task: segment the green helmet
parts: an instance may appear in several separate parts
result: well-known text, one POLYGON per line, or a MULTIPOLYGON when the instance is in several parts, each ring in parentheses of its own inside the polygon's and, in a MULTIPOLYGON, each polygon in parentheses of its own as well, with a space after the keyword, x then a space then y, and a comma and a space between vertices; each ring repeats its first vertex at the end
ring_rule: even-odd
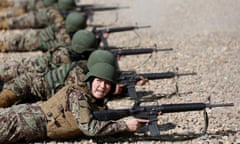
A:
POLYGON ((115 76, 116 74, 115 67, 107 63, 100 63, 102 62, 94 64, 86 75, 85 80, 83 81, 88 81, 90 77, 98 77, 108 81, 112 83, 115 83, 115 76))
POLYGON ((58 8, 61 10, 68 10, 73 8, 76 7, 75 0, 58 0, 58 8))
POLYGON ((105 63, 107 63, 113 66, 114 67, 116 67, 116 62, 117 62, 115 57, 110 51, 104 50, 100 50, 100 49, 98 50, 94 50, 96 51, 92 52, 88 59, 87 64, 87 68, 90 69, 91 69, 91 67, 95 64, 100 62, 105 63))
POLYGON ((69 33, 73 33, 80 29, 85 29, 87 25, 86 22, 87 19, 80 13, 76 12, 71 12, 67 17, 65 21, 65 26, 67 30, 69 33))
POLYGON ((44 0, 43 2, 45 6, 50 6, 54 4, 55 2, 56 4, 58 0, 44 0))
POLYGON ((97 49, 96 44, 97 43, 95 35, 91 32, 87 30, 80 30, 76 32, 73 36, 70 49, 71 49, 75 52, 80 53, 82 53, 86 51, 90 51, 90 52, 95 50, 97 49))

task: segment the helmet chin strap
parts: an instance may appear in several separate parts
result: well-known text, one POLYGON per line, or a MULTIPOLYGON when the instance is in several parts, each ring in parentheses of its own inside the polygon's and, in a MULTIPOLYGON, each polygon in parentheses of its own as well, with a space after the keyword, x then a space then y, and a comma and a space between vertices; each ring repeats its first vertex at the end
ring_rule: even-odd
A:
POLYGON ((92 84, 91 86, 92 82, 92 78, 90 78, 86 83, 89 90, 92 95, 92 84))

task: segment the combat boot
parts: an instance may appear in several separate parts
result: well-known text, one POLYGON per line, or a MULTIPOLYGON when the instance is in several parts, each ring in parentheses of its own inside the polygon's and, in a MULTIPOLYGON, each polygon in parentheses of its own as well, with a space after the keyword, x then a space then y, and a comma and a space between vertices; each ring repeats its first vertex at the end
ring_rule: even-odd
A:
POLYGON ((17 8, 19 9, 15 10, 15 12, 13 16, 13 17, 20 16, 26 13, 25 9, 21 8, 17 8))
POLYGON ((18 101, 18 98, 15 93, 10 90, 5 89, 4 88, 0 94, 0 108, 3 108, 8 107, 14 104, 18 101))
POLYGON ((7 50, 7 43, 4 41, 0 40, 0 52, 6 52, 7 50))
POLYGON ((1 8, 13 7, 14 5, 14 1, 2 0, 1 0, 0 5, 1 8))
POLYGON ((2 20, 0 23, 0 29, 8 29, 8 22, 6 20, 2 20))

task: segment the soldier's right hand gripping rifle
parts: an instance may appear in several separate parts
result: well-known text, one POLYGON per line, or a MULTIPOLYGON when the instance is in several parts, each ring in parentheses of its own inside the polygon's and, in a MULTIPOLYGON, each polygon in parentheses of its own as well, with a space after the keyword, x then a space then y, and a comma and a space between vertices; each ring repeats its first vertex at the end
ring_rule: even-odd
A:
POLYGON ((168 79, 176 77, 192 75, 196 75, 197 74, 196 72, 188 73, 181 73, 171 72, 153 73, 142 73, 138 74, 134 72, 121 72, 117 80, 118 84, 122 84, 126 86, 128 91, 129 96, 132 98, 137 99, 138 97, 136 93, 136 88, 135 90, 136 82, 142 79, 143 78, 145 78, 149 80, 164 79, 168 79))
POLYGON ((107 34, 118 32, 132 31, 133 30, 145 28, 149 28, 152 27, 148 25, 146 26, 127 26, 119 27, 105 28, 97 29, 95 26, 92 31, 96 36, 100 38, 103 43, 103 47, 106 48, 108 47, 108 43, 105 37, 104 38, 104 34, 108 33, 107 34))
POLYGON ((145 125, 140 129, 140 133, 150 132, 150 137, 158 139, 160 135, 160 132, 158 126, 158 118, 160 112, 162 114, 167 113, 183 112, 192 111, 204 111, 205 126, 204 130, 202 134, 204 134, 207 132, 208 124, 208 115, 206 111, 206 108, 225 107, 235 106, 234 105, 233 103, 214 104, 206 103, 184 103, 172 104, 152 105, 142 106, 141 107, 140 102, 136 102, 132 108, 128 109, 116 109, 112 110, 94 111, 93 114, 96 119, 101 121, 116 120, 120 119, 125 117, 132 116, 136 118, 145 119, 149 120, 149 123, 145 125))

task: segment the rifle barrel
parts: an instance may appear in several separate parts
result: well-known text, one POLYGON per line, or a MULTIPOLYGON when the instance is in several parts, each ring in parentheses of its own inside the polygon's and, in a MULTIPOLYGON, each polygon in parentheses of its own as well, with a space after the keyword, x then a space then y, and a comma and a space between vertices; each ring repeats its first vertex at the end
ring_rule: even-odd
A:
POLYGON ((137 105, 130 109, 117 109, 113 110, 95 111, 93 113, 94 117, 99 120, 117 120, 124 117, 130 116, 134 116, 138 118, 145 118, 143 119, 149 118, 150 115, 154 115, 160 113, 158 112, 167 113, 183 112, 194 111, 199 111, 203 110, 207 108, 216 107, 227 107, 235 105, 233 103, 217 104, 196 103, 179 103, 177 104, 167 104, 157 105, 141 106, 137 105))
POLYGON ((227 103, 223 104, 206 104, 206 107, 210 108, 217 107, 229 107, 234 106, 234 103, 227 103))
POLYGON ((193 75, 197 75, 197 73, 195 72, 191 72, 193 73, 176 73, 176 76, 184 76, 193 75))
POLYGON ((166 48, 160 49, 157 48, 153 50, 157 52, 158 51, 172 51, 174 49, 172 48, 166 48))
POLYGON ((152 26, 149 25, 145 25, 147 26, 137 26, 134 28, 138 29, 145 28, 150 28, 152 26))

